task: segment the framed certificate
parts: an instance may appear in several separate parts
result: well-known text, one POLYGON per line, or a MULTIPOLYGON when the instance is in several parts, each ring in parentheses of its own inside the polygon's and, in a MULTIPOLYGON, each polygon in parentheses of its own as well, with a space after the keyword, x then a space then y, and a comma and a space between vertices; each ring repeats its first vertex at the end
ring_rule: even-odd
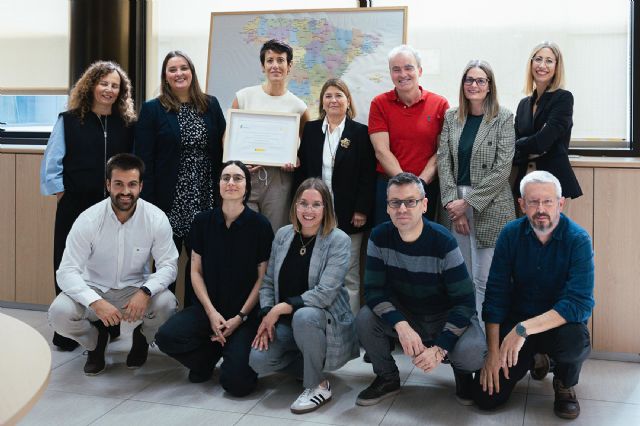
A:
POLYGON ((299 128, 300 116, 295 113, 283 113, 230 109, 228 113, 228 123, 225 135, 223 161, 239 160, 246 164, 270 166, 282 166, 288 163, 296 164, 296 159, 299 140, 299 128))

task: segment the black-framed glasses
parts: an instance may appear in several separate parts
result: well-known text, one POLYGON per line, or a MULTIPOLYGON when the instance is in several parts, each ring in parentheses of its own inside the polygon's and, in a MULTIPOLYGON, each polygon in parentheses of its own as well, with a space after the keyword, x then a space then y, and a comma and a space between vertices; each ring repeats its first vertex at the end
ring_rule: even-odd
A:
POLYGON ((425 198, 419 198, 421 199, 417 199, 395 200, 397 199, 387 201, 387 205, 391 208, 394 209, 398 209, 403 205, 407 208, 414 208, 425 198))
POLYGON ((233 180, 233 182, 238 183, 245 181, 245 176, 244 176, 240 174, 232 174, 234 175, 228 174, 225 174, 221 175, 220 180, 226 183, 228 183, 233 180))
POLYGON ((464 85, 468 86, 472 86, 474 82, 476 83, 478 87, 485 87, 490 80, 491 79, 485 78, 477 78, 467 77, 463 79, 463 81, 464 85))

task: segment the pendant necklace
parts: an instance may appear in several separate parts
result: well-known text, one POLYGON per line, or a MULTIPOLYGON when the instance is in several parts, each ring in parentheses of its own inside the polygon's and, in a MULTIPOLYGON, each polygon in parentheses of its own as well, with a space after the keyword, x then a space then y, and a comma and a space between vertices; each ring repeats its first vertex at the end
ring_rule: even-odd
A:
POLYGON ((315 239, 316 235, 315 235, 305 244, 302 237, 302 236, 301 232, 299 235, 302 246, 299 252, 300 256, 304 256, 305 255, 307 250, 306 247, 315 239))

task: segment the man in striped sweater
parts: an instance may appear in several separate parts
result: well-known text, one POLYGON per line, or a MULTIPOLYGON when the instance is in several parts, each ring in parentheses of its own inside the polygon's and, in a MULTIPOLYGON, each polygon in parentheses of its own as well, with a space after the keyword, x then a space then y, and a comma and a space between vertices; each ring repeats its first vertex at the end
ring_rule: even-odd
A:
POLYGON ((412 358, 415 365, 427 373, 433 370, 443 361, 450 363, 454 370, 457 400, 466 405, 472 404, 471 391, 472 373, 482 367, 487 350, 483 332, 478 323, 475 305, 474 289, 455 239, 445 228, 424 218, 422 214, 428 207, 422 182, 412 173, 400 173, 389 180, 387 188, 387 211, 392 219, 374 228, 368 243, 364 290, 366 305, 359 312, 356 321, 358 336, 372 363, 376 378, 371 385, 358 394, 356 405, 373 405, 390 396, 397 394, 400 389, 399 372, 389 346, 389 336, 399 340, 404 353, 412 358))

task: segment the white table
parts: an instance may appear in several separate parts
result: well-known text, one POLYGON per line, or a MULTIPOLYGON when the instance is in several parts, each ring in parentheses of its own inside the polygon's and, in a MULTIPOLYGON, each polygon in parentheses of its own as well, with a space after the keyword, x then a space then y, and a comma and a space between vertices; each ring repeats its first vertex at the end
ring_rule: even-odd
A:
POLYGON ((28 325, 12 317, 0 313, 0 425, 13 425, 30 410, 43 393, 49 381, 51 369, 51 352, 48 344, 40 333, 28 325))

